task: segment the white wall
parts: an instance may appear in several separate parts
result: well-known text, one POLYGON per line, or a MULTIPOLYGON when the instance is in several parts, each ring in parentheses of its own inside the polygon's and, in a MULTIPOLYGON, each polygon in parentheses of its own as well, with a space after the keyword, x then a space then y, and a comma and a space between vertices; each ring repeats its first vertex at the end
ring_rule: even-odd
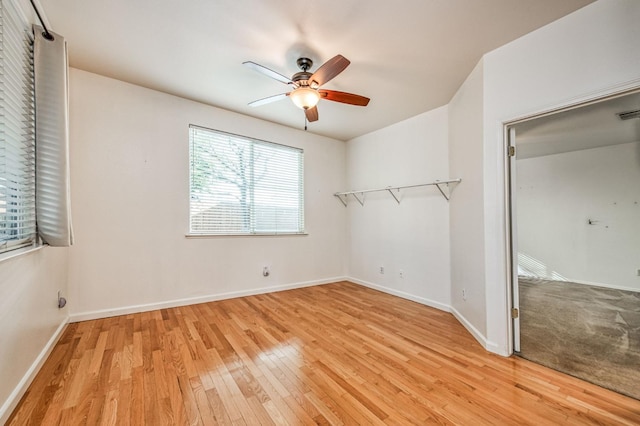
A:
MULTIPOLYGON (((505 162, 504 124, 522 117, 640 86, 640 50, 636 47, 640 34, 640 2, 632 0, 601 0, 485 55, 449 105, 449 148, 450 176, 463 178, 463 182, 454 192, 450 206, 451 272, 450 299, 452 311, 488 350, 504 355, 511 353, 506 231, 505 162), (462 289, 466 290, 468 300, 462 300, 462 289)), ((405 250, 396 250, 403 245, 401 238, 394 242, 391 224, 399 221, 384 221, 390 214, 383 210, 384 195, 369 197, 370 217, 363 216, 367 208, 353 203, 349 206, 351 237, 349 274, 355 279, 416 299, 430 300, 397 279, 398 262, 405 250), (376 271, 382 263, 389 272, 382 277, 376 271)), ((394 151, 395 125, 349 142, 347 167, 350 188, 394 185, 378 177, 399 172, 395 160, 406 147, 400 146, 394 151), (362 143, 371 142, 368 153, 362 143)), ((403 139, 409 140, 423 137, 420 131, 410 130, 403 134, 403 139)))
MULTIPOLYGON (((402 190, 400 205, 386 192, 368 193, 363 207, 351 197, 348 203, 350 241, 349 254, 349 275, 353 281, 447 310, 450 304, 449 205, 434 186, 402 190), (385 273, 380 275, 379 267, 384 265, 385 273)), ((347 142, 347 163, 348 185, 340 190, 352 190, 382 188, 387 186, 415 184, 449 179, 448 154, 448 107, 442 107, 347 142)))
POLYGON ((519 160, 517 162, 517 201, 518 247, 520 252, 545 266, 538 273, 548 276, 553 272, 573 281, 591 283, 611 287, 640 291, 640 277, 636 274, 640 266, 640 142, 636 142, 519 160))
POLYGON ((1 261, 0 264, 0 424, 3 424, 10 414, 54 343, 68 318, 68 309, 57 309, 57 290, 67 293, 67 255, 68 249, 44 247, 34 251, 1 261))
POLYGON ((72 191, 75 243, 70 252, 70 303, 73 320, 219 298, 340 279, 346 275, 346 210, 331 194, 345 187, 345 146, 342 142, 248 117, 82 71, 72 68, 70 82, 70 122, 72 191), (188 129, 189 123, 302 148, 305 155, 305 218, 308 236, 184 238, 188 228, 188 129), (265 279, 261 273, 264 265, 271 266, 271 276, 265 279))
MULTIPOLYGON (((5 422, 56 341, 68 319, 68 309, 57 309, 57 291, 67 292, 67 261, 68 249, 43 247, 37 250, 7 258, 10 254, 3 255, 0 266, 0 425, 5 422)), ((24 0, 17 1, 28 22, 34 23, 36 18, 29 2, 24 0)))
POLYGON ((461 322, 486 346, 486 301, 483 277, 485 273, 483 222, 483 143, 482 136, 483 114, 483 63, 481 60, 449 103, 449 144, 450 172, 452 176, 463 178, 462 182, 456 190, 450 200, 451 252, 451 298, 453 311, 461 322))
MULTIPOLYGON (((484 204, 482 209, 475 205, 469 211, 470 216, 484 214, 484 253, 469 253, 475 256, 484 256, 486 272, 483 282, 487 297, 487 339, 495 348, 495 352, 506 354, 510 352, 506 239, 505 190, 503 123, 519 117, 597 97, 626 88, 640 86, 640 50, 637 43, 640 38, 640 3, 636 0, 600 0, 496 50, 484 56, 484 147, 483 168, 484 204)), ((458 262, 451 267, 467 270, 470 266, 458 262)))

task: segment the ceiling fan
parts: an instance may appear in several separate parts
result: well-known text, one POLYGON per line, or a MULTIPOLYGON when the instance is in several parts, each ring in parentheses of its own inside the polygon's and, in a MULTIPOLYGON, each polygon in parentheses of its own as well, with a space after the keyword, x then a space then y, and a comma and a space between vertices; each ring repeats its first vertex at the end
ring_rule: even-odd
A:
POLYGON ((323 64, 314 73, 308 72, 313 64, 311 59, 302 57, 297 60, 297 64, 301 71, 296 73, 290 78, 256 63, 249 61, 242 63, 250 68, 278 81, 293 86, 293 91, 271 96, 251 102, 249 106, 256 107, 290 97, 294 104, 305 111, 306 118, 310 123, 318 120, 317 102, 322 99, 358 106, 367 106, 370 99, 359 95, 332 90, 320 89, 322 85, 330 81, 344 70, 351 62, 341 55, 337 55, 323 64))

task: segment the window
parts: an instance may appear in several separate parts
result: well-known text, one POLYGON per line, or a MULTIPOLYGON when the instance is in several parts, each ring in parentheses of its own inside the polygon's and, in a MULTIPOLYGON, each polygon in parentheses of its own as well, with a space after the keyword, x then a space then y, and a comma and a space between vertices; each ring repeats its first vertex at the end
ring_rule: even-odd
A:
POLYGON ((190 233, 197 235, 224 235, 289 234, 304 233, 303 160, 303 150, 190 125, 190 233))
POLYGON ((0 198, 0 253, 29 245, 35 241, 36 235, 35 210, 35 164, 33 50, 33 38, 30 28, 12 1, 0 0, 0 198))

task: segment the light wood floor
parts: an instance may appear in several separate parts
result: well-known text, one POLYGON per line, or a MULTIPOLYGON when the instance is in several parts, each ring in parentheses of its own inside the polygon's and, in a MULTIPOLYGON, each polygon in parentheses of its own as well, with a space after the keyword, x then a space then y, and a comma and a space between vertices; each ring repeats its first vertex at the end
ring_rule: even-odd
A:
POLYGON ((125 425, 196 424, 362 424, 447 424, 470 425, 493 424, 640 424, 640 402, 516 357, 504 358, 487 353, 450 314, 349 283, 341 283, 72 324, 68 328, 8 422, 12 424, 76 425, 121 424, 125 425))

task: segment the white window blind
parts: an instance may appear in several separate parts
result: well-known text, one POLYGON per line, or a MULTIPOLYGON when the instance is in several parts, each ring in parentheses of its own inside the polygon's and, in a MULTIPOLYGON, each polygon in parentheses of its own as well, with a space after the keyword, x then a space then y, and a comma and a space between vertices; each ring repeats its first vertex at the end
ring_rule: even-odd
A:
POLYGON ((32 244, 36 239, 35 196, 34 80, 33 73, 33 38, 30 28, 12 1, 0 0, 0 253, 32 244))
POLYGON ((304 233, 303 150, 190 125, 190 233, 203 235, 284 234, 304 233))

